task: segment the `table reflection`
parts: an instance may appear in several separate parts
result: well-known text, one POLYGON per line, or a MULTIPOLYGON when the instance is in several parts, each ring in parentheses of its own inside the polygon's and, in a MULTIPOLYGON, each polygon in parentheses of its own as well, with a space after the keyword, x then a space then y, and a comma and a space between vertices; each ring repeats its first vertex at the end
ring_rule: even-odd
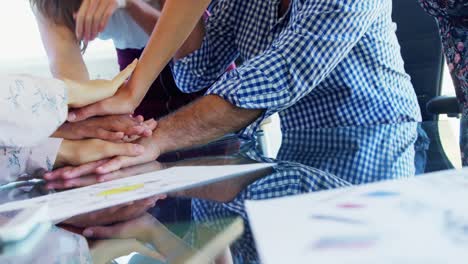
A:
MULTIPOLYGON (((178 166, 195 166, 244 164, 260 162, 277 163, 272 169, 253 173, 249 173, 233 178, 200 187, 183 190, 168 194, 172 199, 184 199, 188 204, 188 218, 175 217, 173 221, 163 221, 157 217, 160 201, 142 218, 114 224, 105 238, 89 241, 91 255, 96 262, 106 261, 135 252, 141 252, 133 258, 143 259, 148 257, 158 262, 180 263, 196 258, 203 252, 204 260, 217 258, 222 262, 231 259, 238 263, 259 261, 244 204, 246 200, 260 200, 320 191, 383 180, 411 177, 419 173, 453 168, 453 162, 447 154, 459 153, 458 140, 454 137, 449 140, 450 144, 441 144, 440 129, 444 127, 443 122, 428 122, 426 123, 408 123, 361 127, 346 127, 283 131, 283 143, 276 159, 267 158, 259 151, 259 147, 253 144, 234 144, 231 137, 229 144, 237 146, 238 152, 230 152, 228 156, 204 156, 193 150, 186 156, 181 152, 173 155, 179 157, 175 162, 153 162, 103 175, 91 175, 71 180, 48 182, 32 177, 27 177, 17 182, 0 186, 0 203, 40 196, 69 189, 82 187, 148 172, 159 171, 178 166), (206 245, 211 245, 210 241, 216 241, 217 247, 211 249, 206 245), (239 227, 233 228, 240 221, 242 225, 239 232, 239 227), (189 159, 177 160, 181 157, 191 157, 189 159), (231 244, 230 251, 223 250, 231 244), (234 231, 225 236, 228 229, 234 231), (219 243, 220 237, 225 239, 219 243)), ((68 226, 66 228, 78 234, 84 231, 68 226)))

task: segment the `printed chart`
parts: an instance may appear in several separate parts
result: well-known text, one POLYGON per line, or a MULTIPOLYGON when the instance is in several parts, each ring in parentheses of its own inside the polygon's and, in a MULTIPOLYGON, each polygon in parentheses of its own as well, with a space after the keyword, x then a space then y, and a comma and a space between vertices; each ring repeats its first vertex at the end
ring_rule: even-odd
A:
POLYGON ((264 201, 248 201, 246 207, 262 262, 269 264, 278 263, 408 263, 459 263, 463 259, 468 259, 468 198, 468 170, 453 171, 437 173, 407 179, 382 182, 360 186, 264 201))

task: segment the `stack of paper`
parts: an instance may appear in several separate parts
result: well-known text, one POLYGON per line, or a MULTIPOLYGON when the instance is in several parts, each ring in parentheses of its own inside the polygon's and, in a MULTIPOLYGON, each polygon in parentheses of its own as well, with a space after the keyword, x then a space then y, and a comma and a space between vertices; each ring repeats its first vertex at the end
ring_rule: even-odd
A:
POLYGON ((264 263, 360 263, 465 263, 468 259, 468 170, 437 173, 404 180, 390 181, 304 195, 264 201, 247 201, 247 209, 260 256, 264 263))

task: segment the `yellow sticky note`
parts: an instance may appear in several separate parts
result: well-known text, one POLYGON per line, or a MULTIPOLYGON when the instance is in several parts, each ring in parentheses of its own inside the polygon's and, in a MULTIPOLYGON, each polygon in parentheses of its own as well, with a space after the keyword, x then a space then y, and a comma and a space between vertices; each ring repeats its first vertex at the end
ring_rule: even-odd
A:
POLYGON ((126 192, 130 192, 144 187, 144 184, 136 184, 138 185, 134 185, 122 187, 112 189, 100 192, 98 195, 99 196, 107 196, 121 194, 126 192))

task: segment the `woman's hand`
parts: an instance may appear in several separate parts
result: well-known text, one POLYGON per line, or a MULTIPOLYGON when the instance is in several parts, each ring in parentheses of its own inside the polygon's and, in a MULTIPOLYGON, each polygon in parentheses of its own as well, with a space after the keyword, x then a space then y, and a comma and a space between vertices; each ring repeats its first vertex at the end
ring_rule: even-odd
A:
POLYGON ((141 100, 135 100, 134 95, 125 84, 122 88, 120 88, 114 96, 78 109, 74 109, 69 112, 68 119, 69 122, 76 122, 80 121, 85 120, 91 117, 98 116, 116 115, 125 114, 133 114, 134 111, 139 104, 141 100))
POLYGON ((118 115, 114 116, 98 117, 74 123, 64 123, 52 136, 56 138, 61 138, 71 140, 80 140, 93 138, 116 142, 120 142, 126 138, 141 137, 148 137, 152 135, 153 131, 157 127, 157 122, 153 119, 148 120, 143 122, 143 117, 141 116, 133 117, 129 115, 118 115))
MULTIPOLYGON (((120 155, 115 155, 115 151, 110 151, 108 157, 118 156, 113 159, 107 159, 103 156, 102 160, 83 162, 75 162, 79 164, 72 166, 64 166, 62 161, 56 162, 56 170, 44 174, 44 178, 49 181, 62 180, 66 181, 72 179, 92 174, 108 175, 106 174, 125 168, 154 161, 160 156, 160 149, 153 143, 152 138, 142 138, 134 142, 145 149, 140 155, 128 155, 124 154, 120 155)), ((93 153, 94 157, 101 155, 106 157, 105 153, 93 153)), ((65 141, 65 149, 69 148, 70 142, 65 141)), ((107 143, 112 145, 119 146, 119 143, 107 143)), ((71 181, 68 187, 73 187, 71 181)))
POLYGON ((58 168, 69 165, 76 166, 117 156, 138 156, 145 153, 145 148, 139 144, 127 143, 116 143, 95 139, 90 139, 88 140, 79 140, 75 141, 71 140, 64 140, 61 145, 59 151, 54 167, 58 168))
POLYGON ((121 72, 111 81, 107 80, 76 81, 65 79, 64 82, 66 83, 68 91, 68 103, 69 107, 76 108, 83 107, 100 101, 115 95, 117 91, 131 75, 137 66, 138 60, 135 60, 121 72))
POLYGON ((168 168, 164 165, 156 161, 151 162, 144 165, 124 169, 108 174, 94 174, 95 169, 109 161, 107 160, 93 162, 77 167, 69 166, 58 169, 51 172, 47 172, 41 175, 46 179, 49 179, 46 185, 46 189, 53 190, 69 189, 87 186, 132 176, 145 173, 158 171, 168 168))
POLYGON ((121 155, 110 160, 101 165, 96 168, 95 173, 100 174, 105 174, 109 173, 125 168, 137 165, 142 164, 156 160, 160 156, 161 152, 160 149, 154 141, 152 137, 148 138, 142 138, 134 142, 144 147, 144 152, 140 155, 131 157, 127 156, 121 155))
POLYGON ((74 16, 76 23, 76 36, 78 40, 83 40, 84 42, 88 42, 93 40, 104 30, 107 25, 110 18, 119 6, 117 0, 83 0, 79 10, 74 16))
MULTIPOLYGON (((140 217, 126 222, 122 222, 109 226, 89 226, 82 232, 86 237, 98 239, 125 239, 134 238, 146 243, 150 242, 152 240, 150 238, 151 232, 147 232, 155 227, 158 222, 151 214, 145 213, 140 217)), ((163 195, 161 198, 165 198, 163 195)))

